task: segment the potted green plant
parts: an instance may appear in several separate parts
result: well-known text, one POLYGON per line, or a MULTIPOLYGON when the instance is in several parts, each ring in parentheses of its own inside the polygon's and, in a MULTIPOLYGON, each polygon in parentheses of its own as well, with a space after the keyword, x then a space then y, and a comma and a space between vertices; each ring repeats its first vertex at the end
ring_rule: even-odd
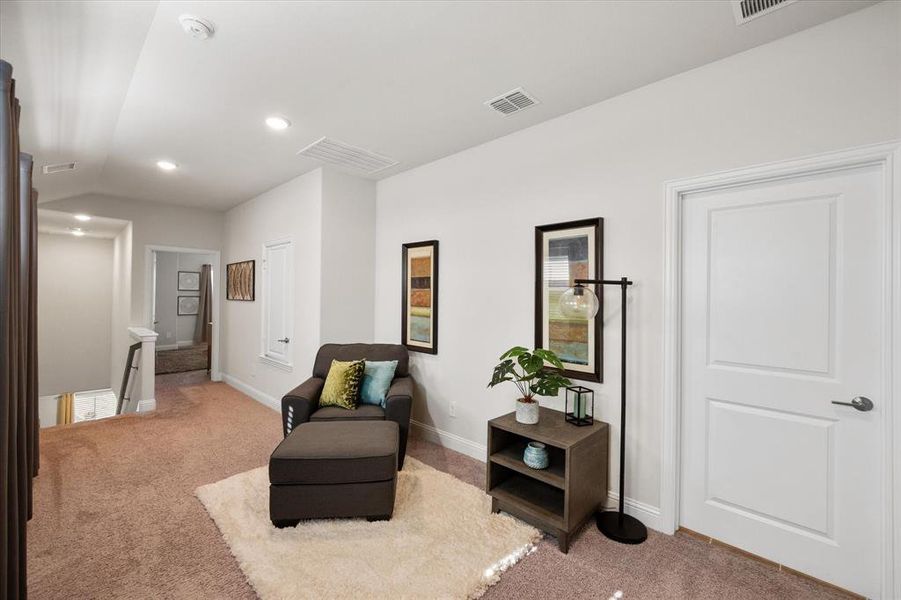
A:
POLYGON ((493 387, 503 382, 511 381, 515 384, 521 395, 516 404, 516 421, 526 424, 536 424, 539 419, 539 405, 534 396, 557 396, 560 388, 571 384, 570 380, 562 376, 563 364, 554 352, 539 348, 529 351, 526 347, 516 346, 501 355, 499 364, 495 367, 488 388, 493 387))

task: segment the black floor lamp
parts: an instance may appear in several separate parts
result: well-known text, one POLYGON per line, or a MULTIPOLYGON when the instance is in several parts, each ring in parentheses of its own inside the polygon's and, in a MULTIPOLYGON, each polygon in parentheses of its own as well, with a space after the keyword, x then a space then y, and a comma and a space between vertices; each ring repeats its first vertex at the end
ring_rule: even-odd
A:
POLYGON ((622 303, 621 314, 622 329, 621 338, 621 415, 620 438, 620 473, 618 507, 618 511, 599 511, 596 515, 596 523, 599 530, 612 540, 628 544, 639 544, 647 539, 647 530, 642 521, 624 513, 624 502, 626 418, 626 410, 627 310, 627 288, 634 283, 625 277, 616 280, 575 279, 575 287, 569 289, 560 297, 560 306, 563 314, 572 318, 590 319, 596 316, 600 305, 597 295, 586 285, 614 285, 620 287, 622 303))

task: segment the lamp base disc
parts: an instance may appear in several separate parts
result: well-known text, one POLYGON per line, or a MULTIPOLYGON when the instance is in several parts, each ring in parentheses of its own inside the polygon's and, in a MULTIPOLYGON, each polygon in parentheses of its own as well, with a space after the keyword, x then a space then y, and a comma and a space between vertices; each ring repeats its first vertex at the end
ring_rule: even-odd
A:
POLYGON ((615 511, 596 512, 596 523, 599 530, 607 537, 617 542, 627 544, 639 544, 643 542, 647 539, 647 529, 641 521, 629 515, 615 511))

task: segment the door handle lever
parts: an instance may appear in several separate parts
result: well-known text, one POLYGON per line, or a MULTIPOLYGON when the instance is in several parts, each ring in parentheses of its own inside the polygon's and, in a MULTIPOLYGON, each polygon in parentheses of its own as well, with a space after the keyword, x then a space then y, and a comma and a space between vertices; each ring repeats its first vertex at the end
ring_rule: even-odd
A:
POLYGON ((284 337, 286 338, 283 338, 276 340, 278 342, 288 344, 290 341, 288 337, 284 337))
POLYGON ((868 412, 874 408, 874 404, 869 398, 862 396, 854 397, 850 402, 832 401, 832 404, 847 406, 850 406, 861 412, 868 412))

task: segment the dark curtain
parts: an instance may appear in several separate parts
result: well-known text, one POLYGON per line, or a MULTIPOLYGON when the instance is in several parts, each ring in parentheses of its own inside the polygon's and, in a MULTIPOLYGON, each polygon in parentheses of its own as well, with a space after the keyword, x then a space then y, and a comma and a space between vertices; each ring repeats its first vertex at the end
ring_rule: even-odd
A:
POLYGON ((0 534, 2 538, 0 548, 0 595, 4 598, 26 598, 26 523, 32 512, 32 480, 38 469, 36 306, 36 195, 32 188, 32 156, 19 153, 18 127, 19 111, 11 65, 0 59, 0 534))
POLYGON ((210 343, 211 339, 212 305, 212 292, 211 265, 205 264, 201 267, 200 284, 200 297, 194 335, 194 343, 210 343))
POLYGON ((212 276, 211 265, 205 264, 201 267, 200 290, 200 298, 194 336, 194 343, 206 343, 207 347, 207 354, 206 359, 208 372, 211 367, 211 360, 212 346, 211 342, 212 334, 212 276))

